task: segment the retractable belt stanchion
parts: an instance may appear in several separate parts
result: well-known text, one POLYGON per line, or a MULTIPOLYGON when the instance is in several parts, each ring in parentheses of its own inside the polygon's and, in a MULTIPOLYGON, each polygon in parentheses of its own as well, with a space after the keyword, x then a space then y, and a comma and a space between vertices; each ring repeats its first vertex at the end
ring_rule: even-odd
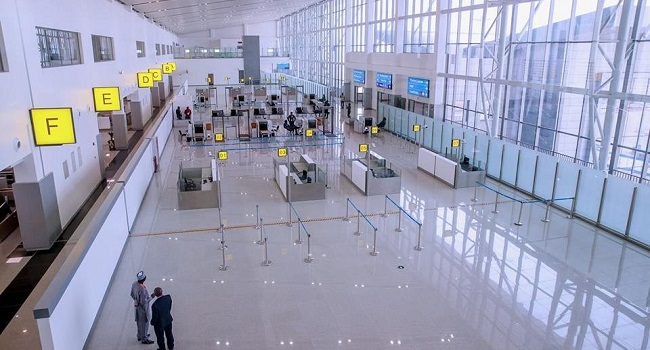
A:
POLYGON ((307 234, 307 248, 308 246, 307 256, 304 260, 305 263, 310 263, 314 260, 311 253, 311 243, 310 245, 311 240, 311 236, 308 232, 307 234))
MULTIPOLYGON (((220 227, 220 234, 221 238, 220 240, 222 243, 225 242, 224 235, 224 227, 222 224, 220 227)), ((224 244, 221 244, 218 248, 220 250, 225 249, 228 247, 224 244)))
MULTIPOLYGON (((298 238, 293 242, 296 244, 301 244, 304 242, 301 239, 301 226, 302 226, 301 222, 299 222, 298 229, 298 238)), ((309 238, 309 233, 308 236, 309 238)))
POLYGON ((475 183, 474 188, 474 195, 472 199, 471 200, 472 202, 476 202, 478 201, 477 194, 477 187, 478 187, 475 183))
POLYGON ((260 241, 259 239, 256 243, 259 245, 261 245, 265 244, 264 237, 263 231, 264 233, 263 226, 263 218, 260 218, 260 229, 259 227, 260 233, 260 241))
POLYGON ((343 217, 343 221, 348 221, 348 222, 350 221, 349 212, 349 199, 346 199, 346 214, 344 218, 343 217))
POLYGON ((225 271, 229 268, 226 264, 225 251, 227 248, 224 237, 224 228, 222 224, 221 229, 221 234, 220 249, 222 252, 222 265, 219 266, 219 270, 221 271, 225 271))
POLYGON ((385 218, 388 217, 387 208, 387 206, 388 196, 385 196, 384 207, 384 212, 381 216, 385 218))
POLYGON ((401 210, 399 210, 398 213, 398 225, 395 229, 395 232, 402 232, 403 230, 401 226, 401 219, 402 215, 401 214, 401 210))
POLYGON ((550 213, 551 201, 547 201, 546 203, 546 207, 545 216, 541 221, 546 223, 550 222, 550 213))
POLYGON ((268 241, 267 237, 264 237, 264 255, 265 259, 262 263, 262 266, 269 266, 273 263, 268 259, 268 241))
POLYGON ((422 224, 419 224, 418 232, 417 245, 413 247, 416 251, 420 251, 424 249, 423 248, 421 244, 421 236, 422 224))
POLYGON ((496 194, 495 202, 494 206, 494 210, 493 208, 492 213, 496 213, 495 214, 499 213, 498 208, 499 193, 497 192, 495 192, 496 194))
POLYGON ((524 201, 520 202, 520 206, 519 213, 518 217, 517 222, 513 223, 517 226, 521 226, 524 224, 521 221, 522 214, 523 210, 523 202, 524 201))
POLYGON ((372 256, 377 256, 378 254, 377 249, 376 251, 377 235, 377 228, 375 228, 374 231, 373 245, 373 249, 369 254, 372 256))
POLYGON ((355 236, 359 236, 362 235, 362 231, 360 229, 361 214, 359 210, 357 210, 357 231, 355 232, 354 233, 355 236))
POLYGON ((260 228, 260 224, 259 209, 259 205, 256 204, 256 224, 255 228, 258 229, 260 228))

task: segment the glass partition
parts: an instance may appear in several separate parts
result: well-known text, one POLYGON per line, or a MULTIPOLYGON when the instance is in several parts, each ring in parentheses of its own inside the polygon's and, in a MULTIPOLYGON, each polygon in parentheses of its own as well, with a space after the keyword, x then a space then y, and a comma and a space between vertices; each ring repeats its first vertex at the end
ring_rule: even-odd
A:
POLYGON ((487 174, 500 180, 501 175, 502 157, 504 142, 500 140, 492 138, 493 139, 489 139, 488 155, 487 160, 487 174))
POLYGON ((446 154, 452 154, 451 144, 453 128, 451 123, 445 122, 442 125, 442 136, 441 153, 446 156, 448 155, 446 154))
POLYGON ((432 131, 432 150, 436 152, 440 153, 442 149, 441 144, 442 146, 442 131, 444 123, 440 121, 436 120, 434 120, 434 122, 432 126, 433 130, 432 131))
MULTIPOLYGON (((576 196, 576 188, 581 167, 573 163, 563 162, 559 162, 556 176, 555 191, 555 198, 568 198, 576 196)), ((558 201, 556 204, 570 211, 574 201, 558 201)))
POLYGON ((650 208, 650 185, 641 185, 637 187, 637 191, 633 205, 633 211, 629 233, 631 237, 646 244, 650 245, 650 221, 650 215, 648 215, 648 208, 650 208))
POLYGON ((474 150, 474 157, 476 160, 476 165, 485 170, 488 158, 488 152, 490 140, 490 137, 484 134, 477 134, 475 147, 474 150))
POLYGON ((528 149, 521 149, 519 153, 519 159, 517 167, 517 186, 523 190, 529 193, 533 193, 533 186, 534 186, 538 152, 533 151, 528 149))
POLYGON ((607 227, 622 233, 626 231, 627 225, 635 184, 627 180, 610 175, 605 182, 604 200, 601 209, 601 216, 600 223, 607 227))
MULTIPOLYGON (((535 179, 534 194, 545 199, 551 199, 553 196, 553 189, 556 177, 557 158, 543 154, 539 154, 537 157, 537 165, 535 175, 535 179)), ((557 198, 561 198, 556 196, 555 196, 557 198)))
POLYGON ((504 143, 504 147, 502 159, 503 159, 501 175, 501 180, 515 186, 516 182, 519 156, 520 147, 514 144, 506 142, 504 143))
POLYGON ((582 168, 580 174, 577 197, 576 205, 575 209, 576 213, 590 220, 597 221, 604 183, 605 181, 605 172, 587 168, 582 168))

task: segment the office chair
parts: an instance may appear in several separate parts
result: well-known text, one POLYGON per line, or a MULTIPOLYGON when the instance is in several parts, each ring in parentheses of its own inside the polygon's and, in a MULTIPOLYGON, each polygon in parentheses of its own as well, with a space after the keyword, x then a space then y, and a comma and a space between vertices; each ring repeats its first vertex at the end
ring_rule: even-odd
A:
POLYGON ((196 185, 192 179, 184 178, 184 187, 185 191, 195 190, 196 189, 196 185))

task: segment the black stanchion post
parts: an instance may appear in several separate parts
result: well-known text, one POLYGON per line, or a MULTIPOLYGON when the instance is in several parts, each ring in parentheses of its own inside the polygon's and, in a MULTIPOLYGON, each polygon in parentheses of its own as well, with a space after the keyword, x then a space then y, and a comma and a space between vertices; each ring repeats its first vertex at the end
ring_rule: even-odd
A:
POLYGON ((522 214, 523 210, 523 201, 521 201, 520 204, 520 206, 518 218, 517 222, 513 223, 518 226, 522 226, 524 224, 521 221, 522 214))
POLYGON ((377 234, 377 230, 378 229, 374 228, 373 249, 369 254, 372 256, 377 256, 378 254, 377 249, 376 251, 377 234))
POLYGON ((423 248, 421 244, 421 234, 422 224, 419 224, 418 232, 417 245, 413 248, 417 251, 419 251, 423 250, 423 248))
POLYGON ((225 271, 229 268, 228 267, 226 264, 225 251, 226 249, 225 242, 222 237, 220 244, 222 252, 222 265, 219 266, 219 270, 221 271, 225 271))

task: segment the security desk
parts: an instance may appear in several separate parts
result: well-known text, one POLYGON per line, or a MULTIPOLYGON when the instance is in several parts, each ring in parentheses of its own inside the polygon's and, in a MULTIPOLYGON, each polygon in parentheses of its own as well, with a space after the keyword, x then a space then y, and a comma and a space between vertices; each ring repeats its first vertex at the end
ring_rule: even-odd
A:
POLYGON ((212 169, 208 167, 193 167, 183 168, 181 163, 181 169, 179 173, 178 184, 177 188, 178 206, 180 210, 212 208, 216 208, 220 206, 218 194, 219 181, 213 175, 212 169))
POLYGON ((317 166, 315 162, 307 155, 303 154, 298 162, 291 162, 288 164, 282 160, 274 159, 275 179, 283 195, 287 201, 300 201, 325 199, 326 182, 327 174, 317 166), (302 177, 303 171, 306 173, 307 177, 302 177))
POLYGON ((486 171, 470 164, 463 164, 451 159, 446 158, 443 156, 425 148, 420 148, 418 152, 418 168, 431 175, 450 186, 454 188, 463 188, 476 186, 476 182, 484 182, 486 178, 486 171))
POLYGON ((347 178, 360 190, 367 196, 376 195, 399 193, 401 188, 401 171, 386 161, 383 157, 376 153, 371 151, 363 158, 358 156, 353 152, 349 151, 341 160, 341 174, 347 178))

